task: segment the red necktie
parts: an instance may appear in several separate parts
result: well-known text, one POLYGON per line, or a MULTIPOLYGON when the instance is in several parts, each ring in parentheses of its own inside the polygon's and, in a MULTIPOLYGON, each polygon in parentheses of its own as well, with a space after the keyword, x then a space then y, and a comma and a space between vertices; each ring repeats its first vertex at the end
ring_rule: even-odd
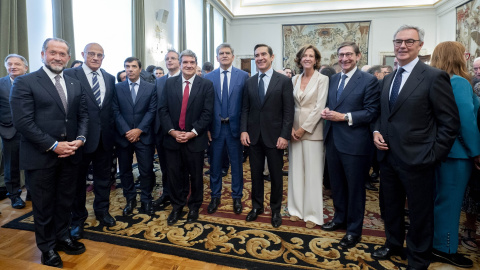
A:
POLYGON ((189 96, 189 81, 185 81, 186 84, 183 95, 181 111, 179 121, 179 126, 181 130, 185 130, 185 123, 187 107, 189 96))

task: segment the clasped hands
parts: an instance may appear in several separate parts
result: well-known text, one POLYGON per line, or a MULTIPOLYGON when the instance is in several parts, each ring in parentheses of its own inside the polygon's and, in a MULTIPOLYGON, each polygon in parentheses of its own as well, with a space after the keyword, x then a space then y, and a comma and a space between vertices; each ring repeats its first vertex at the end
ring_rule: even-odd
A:
POLYGON ((58 142, 58 144, 54 151, 58 156, 59 158, 63 158, 68 157, 74 155, 76 150, 81 146, 83 145, 83 141, 81 140, 74 140, 74 141, 67 142, 69 141, 64 141, 58 142))
POLYGON ((305 130, 304 129, 300 127, 300 128, 296 130, 293 127, 292 130, 291 137, 294 141, 298 141, 302 138, 305 133, 305 130))
POLYGON ((193 132, 190 132, 173 130, 169 133, 172 137, 174 137, 177 142, 180 143, 185 143, 194 138, 197 135, 193 132))
POLYGON ((125 137, 130 143, 134 143, 139 141, 140 140, 140 136, 142 132, 143 131, 137 128, 135 128, 126 132, 125 137))

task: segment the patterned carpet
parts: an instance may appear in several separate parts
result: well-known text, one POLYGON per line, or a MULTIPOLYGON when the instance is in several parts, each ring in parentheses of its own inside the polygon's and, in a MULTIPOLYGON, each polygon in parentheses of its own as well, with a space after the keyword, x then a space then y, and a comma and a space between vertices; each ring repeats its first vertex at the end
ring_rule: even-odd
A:
MULTIPOLYGON (((388 260, 376 261, 370 254, 384 243, 383 224, 379 218, 378 192, 367 191, 367 203, 362 240, 356 247, 344 251, 338 243, 346 231, 330 232, 322 231, 319 226, 309 230, 302 221, 290 222, 285 195, 282 208, 283 225, 275 230, 270 224, 271 212, 268 206, 270 183, 265 181, 265 212, 254 222, 246 222, 245 218, 252 206, 250 198, 251 185, 248 161, 244 166, 245 187, 243 201, 244 209, 241 215, 234 215, 230 190, 230 174, 225 178, 222 192, 221 205, 215 214, 210 215, 205 212, 210 199, 209 176, 204 176, 204 200, 198 222, 186 224, 185 217, 174 226, 167 226, 166 220, 172 206, 159 210, 151 217, 134 211, 134 216, 123 217, 122 212, 125 202, 121 189, 117 189, 111 193, 111 203, 110 212, 117 220, 117 226, 109 228, 101 227, 94 217, 92 206, 94 196, 90 191, 87 196, 87 204, 90 215, 86 222, 86 238, 96 241, 101 241, 174 255, 241 268, 256 269, 405 269, 407 263, 398 257, 388 260)), ((33 217, 30 213, 9 223, 4 227, 33 230, 33 217)), ((324 196, 324 220, 328 222, 333 216, 333 202, 328 196, 324 196)), ((469 253, 461 246, 459 252, 468 254, 469 258, 475 261, 476 267, 480 264, 479 254, 469 253)), ((153 195, 158 198, 162 190, 158 184, 153 195)), ((287 194, 287 177, 284 177, 284 190, 287 194)), ((160 180, 160 173, 157 169, 157 179, 160 180)))

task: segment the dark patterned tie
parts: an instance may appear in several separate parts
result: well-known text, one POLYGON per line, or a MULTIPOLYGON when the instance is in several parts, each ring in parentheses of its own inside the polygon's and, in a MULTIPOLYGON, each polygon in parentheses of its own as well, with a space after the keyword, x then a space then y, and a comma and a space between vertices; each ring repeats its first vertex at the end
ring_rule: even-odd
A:
POLYGON ((258 86, 259 95, 261 103, 263 104, 264 99, 265 95, 265 90, 263 78, 267 75, 263 73, 261 74, 260 75, 260 80, 258 86))
POLYGON ((229 91, 228 86, 228 80, 227 75, 228 71, 223 71, 224 77, 223 81, 222 94, 221 113, 221 117, 223 118, 227 118, 228 116, 228 95, 229 91))
POLYGON ((188 103, 189 95, 189 81, 185 81, 186 85, 184 91, 181 110, 179 121, 179 126, 181 130, 185 130, 186 124, 185 122, 186 118, 186 112, 188 103))
POLYGON ((133 83, 129 84, 131 85, 131 95, 133 102, 133 104, 135 104, 136 98, 135 85, 137 85, 137 83, 133 83))
POLYGON ((398 97, 401 84, 402 80, 402 74, 405 70, 403 68, 399 68, 396 75, 392 86, 392 90, 390 95, 389 104, 390 110, 392 109, 398 97))
POLYGON ((60 82, 61 76, 57 74, 54 78, 55 78, 55 87, 59 95, 62 102, 63 106, 65 110, 66 113, 68 108, 67 105, 68 104, 67 101, 66 96, 62 86, 60 82))
POLYGON ((339 100, 344 89, 346 77, 347 79, 348 77, 345 73, 343 76, 342 74, 342 78, 340 84, 340 85, 337 91, 337 101, 339 100))
POLYGON ((99 82, 97 77, 98 73, 96 72, 92 72, 93 75, 92 80, 92 90, 96 100, 99 106, 101 106, 101 102, 100 89, 99 82))

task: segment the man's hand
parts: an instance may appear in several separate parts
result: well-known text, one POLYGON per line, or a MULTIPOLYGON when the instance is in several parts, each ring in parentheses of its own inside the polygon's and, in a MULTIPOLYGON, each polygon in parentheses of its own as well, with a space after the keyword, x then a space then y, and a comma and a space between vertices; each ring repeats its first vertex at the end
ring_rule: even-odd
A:
POLYGON ((374 143, 377 148, 377 149, 382 150, 388 150, 388 146, 385 142, 382 135, 378 132, 374 132, 373 136, 374 138, 374 143))
POLYGON ((74 141, 76 148, 77 146, 77 149, 85 144, 84 143, 82 140, 74 140, 73 143, 74 141))
POLYGON ((142 130, 135 128, 136 129, 132 129, 126 132, 125 136, 130 143, 133 143, 139 141, 140 136, 142 132, 142 130))
POLYGON ((208 141, 209 146, 211 142, 212 141, 211 132, 209 131, 207 131, 208 141))
POLYGON ((60 142, 58 142, 58 144, 54 151, 58 156, 60 158, 64 158, 75 154, 75 152, 78 148, 76 145, 75 141, 70 142, 64 141, 60 142))
POLYGON ((277 141, 276 147, 278 148, 276 149, 286 149, 288 146, 288 141, 285 139, 281 137, 279 137, 277 141))
POLYGON ((321 114, 322 118, 330 121, 334 121, 337 122, 342 121, 346 121, 345 118, 345 114, 341 113, 331 110, 328 109, 330 108, 325 108, 322 112, 321 114))
POLYGON ((242 145, 247 146, 251 145, 250 144, 250 140, 249 135, 247 132, 242 132, 241 135, 240 139, 242 144, 242 145))

